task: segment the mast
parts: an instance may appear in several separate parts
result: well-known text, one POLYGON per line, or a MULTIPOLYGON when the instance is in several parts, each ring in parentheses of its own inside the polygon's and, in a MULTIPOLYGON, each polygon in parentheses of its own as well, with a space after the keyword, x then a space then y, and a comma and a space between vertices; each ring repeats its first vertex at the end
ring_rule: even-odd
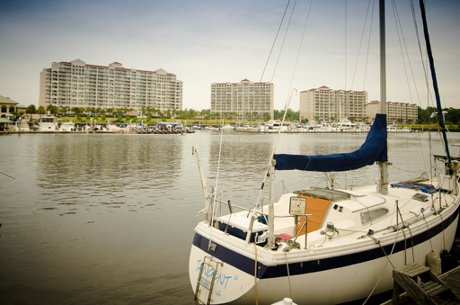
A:
MULTIPOLYGON (((380 113, 385 114, 387 113, 386 88, 386 43, 385 20, 385 0, 379 0, 379 11, 380 45, 380 113)), ((388 194, 388 161, 379 161, 379 179, 377 187, 377 191, 382 194, 388 194)))
POLYGON ((268 175, 270 179, 269 190, 269 206, 268 223, 269 227, 268 232, 268 244, 272 250, 275 246, 274 225, 274 185, 273 187, 274 181, 274 175, 275 165, 276 161, 271 159, 269 169, 267 175, 268 175))
POLYGON ((447 163, 449 171, 451 171, 451 158, 449 150, 447 137, 446 134, 446 129, 441 103, 438 85, 437 79, 432 52, 430 40, 427 23, 425 7, 423 0, 419 0, 420 7, 422 20, 423 24, 423 28, 426 44, 431 73, 434 91, 435 92, 437 111, 437 118, 442 131, 443 139, 444 144, 447 158, 447 163))

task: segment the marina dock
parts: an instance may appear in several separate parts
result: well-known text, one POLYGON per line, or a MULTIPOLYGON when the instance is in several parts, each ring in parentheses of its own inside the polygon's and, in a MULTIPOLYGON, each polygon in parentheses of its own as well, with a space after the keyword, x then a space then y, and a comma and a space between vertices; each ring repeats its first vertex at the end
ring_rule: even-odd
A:
POLYGON ((382 303, 382 305, 389 305, 431 304, 435 305, 440 304, 460 304, 460 266, 457 267, 439 276, 434 275, 428 267, 416 264, 411 264, 401 269, 394 271, 393 276, 394 280, 393 295, 393 299, 382 303))

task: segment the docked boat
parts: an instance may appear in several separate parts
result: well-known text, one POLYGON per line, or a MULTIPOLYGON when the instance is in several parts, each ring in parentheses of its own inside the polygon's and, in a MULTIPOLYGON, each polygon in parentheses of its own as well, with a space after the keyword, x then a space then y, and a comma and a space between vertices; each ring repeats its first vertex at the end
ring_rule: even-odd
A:
POLYGON ((21 118, 17 120, 15 126, 15 131, 20 132, 18 133, 25 132, 29 132, 31 131, 30 126, 30 122, 29 120, 24 118, 21 118))
POLYGON ((407 133, 412 132, 412 129, 409 127, 403 127, 398 125, 392 124, 387 127, 388 132, 395 133, 407 133))
POLYGON ((369 125, 362 122, 354 123, 348 120, 343 120, 338 122, 330 124, 331 127, 330 132, 337 132, 342 133, 346 132, 353 133, 369 132, 370 127, 369 125))
MULTIPOLYGON (((386 105, 385 60, 381 59, 381 112, 377 115, 364 143, 354 152, 323 155, 297 155, 274 153, 262 185, 268 185, 269 204, 265 205, 259 199, 250 209, 237 211, 230 201, 219 201, 214 190, 209 192, 199 165, 205 200, 204 209, 199 213, 205 217, 196 227, 191 248, 189 263, 189 274, 196 301, 200 304, 272 304, 287 296, 298 304, 336 304, 354 301, 390 290, 393 284, 392 271, 412 263, 425 264, 427 255, 439 256, 442 252, 450 250, 453 243, 457 226, 460 202, 459 185, 460 163, 451 158, 447 141, 445 124, 442 115, 437 115, 444 139, 445 156, 436 156, 435 160, 441 165, 432 176, 389 183, 388 178, 386 105), (284 194, 275 203, 273 182, 276 171, 289 170, 299 170, 329 173, 348 171, 371 165, 378 163, 379 180, 376 184, 349 189, 337 189, 332 182, 326 187, 295 191, 284 194), (225 215, 220 213, 225 208, 230 212, 225 215)), ((385 43, 384 0, 380 0, 381 56, 385 54, 385 43)), ((439 113, 443 112, 435 79, 433 83, 439 113)), ((431 54, 428 33, 425 29, 428 53, 431 54)), ((426 29, 423 0, 421 1, 422 18, 426 29)), ((434 65, 430 56, 430 67, 435 78, 434 65)))
POLYGON ((238 132, 259 133, 262 128, 265 128, 261 126, 263 125, 252 126, 248 125, 244 125, 240 126, 236 126, 234 130, 238 132))
POLYGON ((124 128, 117 126, 119 125, 113 124, 111 124, 107 123, 106 128, 107 131, 110 132, 118 132, 124 128))
POLYGON ((52 115, 44 115, 40 117, 38 124, 37 131, 40 132, 54 132, 58 131, 58 124, 57 117, 56 117, 52 115))
POLYGON ((283 133, 288 131, 288 126, 282 122, 277 120, 272 120, 267 123, 267 124, 259 126, 259 132, 266 133, 283 133))
POLYGON ((75 123, 68 121, 70 122, 64 122, 60 124, 59 129, 60 132, 71 132, 76 131, 76 128, 75 123))

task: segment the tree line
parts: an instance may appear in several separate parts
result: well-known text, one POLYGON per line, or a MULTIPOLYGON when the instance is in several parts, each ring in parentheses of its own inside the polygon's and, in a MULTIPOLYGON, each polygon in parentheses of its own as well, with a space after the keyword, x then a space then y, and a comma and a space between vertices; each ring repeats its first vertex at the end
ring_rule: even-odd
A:
POLYGON ((196 110, 192 109, 174 110, 163 110, 151 107, 143 107, 139 110, 135 110, 134 108, 112 108, 90 107, 72 107, 49 105, 45 107, 41 106, 37 107, 33 104, 27 107, 26 112, 28 114, 44 114, 48 113, 60 117, 68 116, 75 117, 86 117, 117 118, 121 120, 127 117, 131 118, 136 117, 140 114, 147 119, 156 118, 165 119, 194 120, 215 120, 238 121, 242 120, 249 121, 267 121, 271 118, 269 114, 262 114, 254 112, 242 113, 231 112, 227 113, 214 113, 209 110, 211 109, 196 110))
MULTIPOLYGON (((228 121, 237 121, 242 118, 248 121, 268 121, 271 117, 267 114, 262 115, 255 113, 244 113, 246 114, 230 113, 221 114, 219 113, 212 113, 209 109, 197 110, 192 109, 176 110, 162 110, 151 107, 142 107, 141 112, 146 118, 171 118, 189 120, 215 120, 224 119, 228 121)), ((53 105, 35 107, 33 104, 26 108, 26 113, 31 114, 42 114, 49 113, 58 116, 80 116, 112 117, 123 118, 136 111, 131 108, 111 108, 89 107, 61 107, 53 105)), ((437 111, 435 107, 427 107, 425 110, 418 106, 418 124, 427 124, 434 123, 437 115, 437 111)), ((460 125, 460 109, 450 107, 443 109, 443 115, 447 124, 460 125)), ((287 108, 285 120, 290 121, 299 121, 299 111, 295 111, 287 108)), ((282 120, 284 115, 284 110, 274 110, 274 120, 282 120)))
MULTIPOLYGON (((421 124, 426 124, 435 122, 437 114, 437 109, 434 107, 428 107, 425 109, 418 107, 418 123, 421 124)), ((448 108, 443 109, 443 115, 445 119, 446 124, 460 125, 460 109, 450 107, 448 108)))

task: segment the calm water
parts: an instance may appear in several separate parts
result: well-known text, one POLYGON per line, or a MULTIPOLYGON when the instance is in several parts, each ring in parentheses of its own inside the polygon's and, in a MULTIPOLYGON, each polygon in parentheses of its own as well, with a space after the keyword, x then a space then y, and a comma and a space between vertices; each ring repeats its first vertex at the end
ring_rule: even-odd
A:
MULTIPOLYGON (((216 186, 224 200, 231 199, 234 204, 250 207, 255 202, 272 151, 295 153, 325 153, 354 150, 363 140, 365 135, 311 134, 295 135, 267 135, 226 132, 220 147, 221 134, 203 131, 188 135, 143 135, 51 134, 9 135, 0 137, 0 171, 14 177, 0 176, 0 304, 193 304, 193 296, 188 277, 188 258, 194 225, 201 219, 195 215, 204 206, 195 157, 191 153, 191 146, 197 145, 209 186, 216 186), (222 151, 220 162, 218 155, 221 147, 222 151), (215 172, 219 162, 219 175, 215 172)), ((391 180, 414 178, 430 167, 428 133, 390 134, 389 156, 392 160, 391 180)), ((276 195, 280 195, 283 189, 292 190, 325 184, 323 174, 301 172, 276 173, 276 195)), ((351 173, 336 175, 337 187, 346 187, 374 182, 377 176, 376 166, 371 166, 351 173)), ((437 134, 432 134, 434 154, 442 152, 437 134)), ((451 134, 452 143, 460 143, 460 134, 451 134)))

